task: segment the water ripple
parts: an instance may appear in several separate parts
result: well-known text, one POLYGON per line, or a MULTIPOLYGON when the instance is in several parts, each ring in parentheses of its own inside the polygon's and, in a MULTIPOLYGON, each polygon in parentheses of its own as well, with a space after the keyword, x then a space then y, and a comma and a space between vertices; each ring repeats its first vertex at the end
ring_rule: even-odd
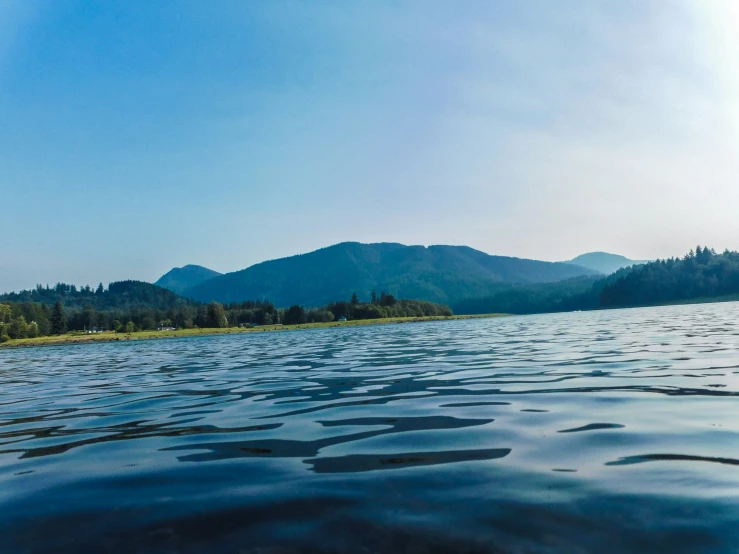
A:
POLYGON ((509 552, 610 551, 730 552, 739 539, 739 349, 739 303, 273 333, 8 350, 0 351, 0 551, 210 552, 321 551, 509 552))

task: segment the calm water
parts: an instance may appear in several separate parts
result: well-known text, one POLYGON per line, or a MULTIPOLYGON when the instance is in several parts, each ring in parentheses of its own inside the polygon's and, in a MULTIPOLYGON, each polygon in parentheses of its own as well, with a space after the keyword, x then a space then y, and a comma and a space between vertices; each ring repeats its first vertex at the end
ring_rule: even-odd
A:
POLYGON ((330 552, 739 552, 739 303, 275 333, 0 351, 0 552, 231 552, 235 553, 330 552))

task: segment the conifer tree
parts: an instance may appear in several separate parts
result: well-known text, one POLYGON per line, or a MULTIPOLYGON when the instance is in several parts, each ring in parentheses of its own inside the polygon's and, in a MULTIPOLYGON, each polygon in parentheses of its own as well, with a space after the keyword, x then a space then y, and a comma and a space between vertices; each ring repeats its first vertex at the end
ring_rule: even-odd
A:
POLYGON ((63 334, 65 330, 66 324, 64 309, 61 301, 57 301, 52 311, 51 321, 52 325, 52 334, 59 335, 63 334))

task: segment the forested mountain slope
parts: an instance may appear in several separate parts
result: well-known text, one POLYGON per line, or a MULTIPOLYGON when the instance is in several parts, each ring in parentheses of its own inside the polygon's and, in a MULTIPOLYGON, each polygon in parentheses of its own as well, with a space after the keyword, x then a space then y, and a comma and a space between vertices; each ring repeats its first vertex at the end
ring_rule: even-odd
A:
POLYGON ((452 305, 455 313, 463 314, 503 312, 520 314, 668 304, 670 303, 739 298, 739 253, 728 251, 718 255, 712 249, 699 247, 682 258, 672 258, 631 266, 605 277, 581 277, 550 284, 509 285, 485 296, 465 299, 452 305))
POLYGON ((251 298, 268 298, 278 306, 297 304, 319 306, 338 298, 349 298, 354 291, 363 299, 367 299, 372 291, 383 291, 396 297, 447 303, 468 297, 486 295, 504 283, 536 283, 551 282, 596 273, 589 269, 566 263, 555 263, 500 256, 492 256, 465 246, 409 246, 393 243, 365 244, 348 241, 309 253, 261 263, 242 270, 217 277, 183 291, 183 295, 202 301, 233 302, 251 298))

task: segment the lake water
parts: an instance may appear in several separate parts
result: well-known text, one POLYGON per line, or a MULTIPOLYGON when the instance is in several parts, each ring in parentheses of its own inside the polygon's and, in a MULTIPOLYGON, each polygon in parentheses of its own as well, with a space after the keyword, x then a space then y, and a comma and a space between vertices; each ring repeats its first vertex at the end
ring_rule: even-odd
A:
POLYGON ((274 554, 292 552, 737 552, 739 541, 739 303, 686 306, 164 340, 0 350, 0 552, 221 552, 274 554))

